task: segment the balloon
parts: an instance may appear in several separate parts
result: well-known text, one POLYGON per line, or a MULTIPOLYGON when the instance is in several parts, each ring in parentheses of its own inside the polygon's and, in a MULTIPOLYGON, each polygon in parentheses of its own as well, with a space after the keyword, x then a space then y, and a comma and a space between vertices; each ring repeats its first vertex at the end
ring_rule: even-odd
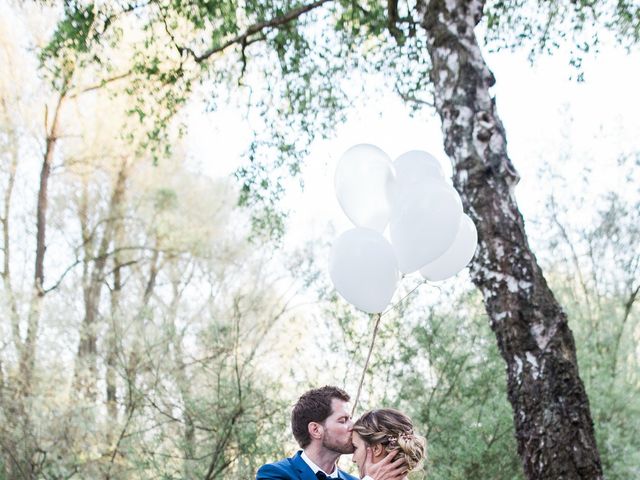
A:
POLYGON ((444 179, 444 173, 440 162, 433 156, 427 152, 418 150, 411 150, 400 155, 393 163, 395 170, 397 183, 406 185, 415 184, 422 184, 430 178, 435 178, 444 179))
POLYGON ((342 233, 334 243, 331 250, 329 262, 329 271, 331 279, 337 291, 349 302, 358 308, 368 313, 378 313, 383 311, 390 301, 395 291, 399 277, 396 259, 392 247, 380 232, 363 228, 355 228, 342 233))
POLYGON ((440 179, 444 181, 444 174, 440 162, 430 154, 424 151, 417 150, 413 150, 404 153, 397 158, 393 163, 395 171, 395 181, 392 188, 392 195, 391 199, 392 205, 396 202, 399 197, 406 195, 408 190, 423 190, 425 183, 431 179, 440 179))
POLYGON ((393 167, 389 156, 382 150, 374 145, 366 144, 359 144, 349 149, 343 154, 338 163, 335 176, 335 185, 337 198, 344 212, 356 226, 373 229, 382 232, 388 223, 390 215, 390 198, 394 175, 393 167))
POLYGON ((454 241, 450 248, 443 254, 432 262, 421 268, 420 272, 425 279, 433 281, 443 280, 453 276, 464 268, 471 260, 475 252, 477 244, 477 230, 472 220, 464 213, 461 219, 459 228, 454 241))
POLYGON ((455 189, 441 179, 429 178, 421 189, 409 189, 394 200, 393 210, 390 225, 390 239, 397 257, 400 271, 404 273, 410 273, 415 271, 439 257, 450 247, 454 240, 459 226, 462 213, 462 204, 459 196, 455 189))

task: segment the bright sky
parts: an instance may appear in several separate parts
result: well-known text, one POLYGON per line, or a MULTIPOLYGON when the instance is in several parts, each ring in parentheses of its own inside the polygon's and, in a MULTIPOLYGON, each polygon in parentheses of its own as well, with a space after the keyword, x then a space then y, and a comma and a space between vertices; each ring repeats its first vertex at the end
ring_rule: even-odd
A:
MULTIPOLYGON (((611 46, 602 46, 599 56, 590 56, 584 59, 585 83, 578 83, 568 78, 573 74, 566 55, 558 54, 552 57, 540 57, 532 67, 526 59, 526 52, 484 54, 497 80, 493 92, 497 99, 498 111, 506 128, 509 154, 522 177, 517 193, 521 209, 526 216, 534 213, 545 190, 539 183, 538 172, 545 159, 553 164, 554 171, 569 176, 579 171, 587 164, 594 169, 594 190, 611 187, 616 159, 621 153, 640 150, 640 53, 629 54, 611 46), (561 162, 561 153, 569 153, 569 157, 561 162)), ((347 123, 338 126, 334 139, 315 142, 303 173, 306 187, 303 192, 293 189, 288 193, 287 206, 293 210, 287 236, 293 244, 326 234, 329 225, 333 223, 338 233, 352 227, 336 201, 333 180, 337 160, 345 150, 358 143, 372 143, 382 148, 393 158, 408 150, 421 149, 428 151, 440 159, 448 176, 452 171, 443 149, 439 118, 426 111, 411 119, 408 108, 391 92, 385 96, 360 102, 349 113, 347 123)), ((205 172, 213 176, 229 174, 237 165, 250 140, 251 127, 242 117, 243 111, 228 109, 216 113, 196 115, 191 124, 189 140, 190 150, 205 172)))

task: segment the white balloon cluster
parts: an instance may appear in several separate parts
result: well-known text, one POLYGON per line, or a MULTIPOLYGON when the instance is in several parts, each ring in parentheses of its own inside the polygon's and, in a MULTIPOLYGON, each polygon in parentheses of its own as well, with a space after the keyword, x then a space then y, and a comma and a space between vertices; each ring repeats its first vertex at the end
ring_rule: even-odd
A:
POLYGON ((374 145, 360 144, 348 149, 340 159, 336 170, 335 183, 337 197, 342 209, 356 227, 341 234, 332 246, 329 263, 330 276, 336 289, 346 300, 367 313, 380 313, 388 305, 395 291, 400 275, 419 271, 426 280, 437 281, 453 276, 466 266, 473 256, 477 243, 477 231, 472 221, 463 211, 460 197, 453 187, 446 183, 440 162, 425 151, 408 151, 393 162, 384 151, 374 145), (389 242, 383 235, 388 225, 389 242))

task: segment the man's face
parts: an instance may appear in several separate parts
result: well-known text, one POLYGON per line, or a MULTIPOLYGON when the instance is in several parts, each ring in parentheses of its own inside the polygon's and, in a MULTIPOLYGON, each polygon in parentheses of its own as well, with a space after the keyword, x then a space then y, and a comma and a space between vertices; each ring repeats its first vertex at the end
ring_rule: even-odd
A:
POLYGON ((348 411, 348 402, 334 398, 332 401, 332 414, 323 422, 324 433, 322 444, 324 448, 342 454, 350 454, 354 450, 351 437, 353 424, 351 417, 348 411))

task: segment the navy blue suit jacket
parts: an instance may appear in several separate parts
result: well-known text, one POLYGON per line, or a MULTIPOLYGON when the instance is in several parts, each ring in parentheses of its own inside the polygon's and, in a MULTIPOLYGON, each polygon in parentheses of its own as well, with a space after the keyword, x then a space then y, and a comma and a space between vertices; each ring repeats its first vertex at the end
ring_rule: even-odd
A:
MULTIPOLYGON (((301 450, 292 457, 277 462, 263 465, 258 471, 256 476, 256 480, 317 480, 315 475, 311 469, 301 457, 301 450)), ((337 470, 341 480, 358 480, 357 478, 341 470, 337 470)))

